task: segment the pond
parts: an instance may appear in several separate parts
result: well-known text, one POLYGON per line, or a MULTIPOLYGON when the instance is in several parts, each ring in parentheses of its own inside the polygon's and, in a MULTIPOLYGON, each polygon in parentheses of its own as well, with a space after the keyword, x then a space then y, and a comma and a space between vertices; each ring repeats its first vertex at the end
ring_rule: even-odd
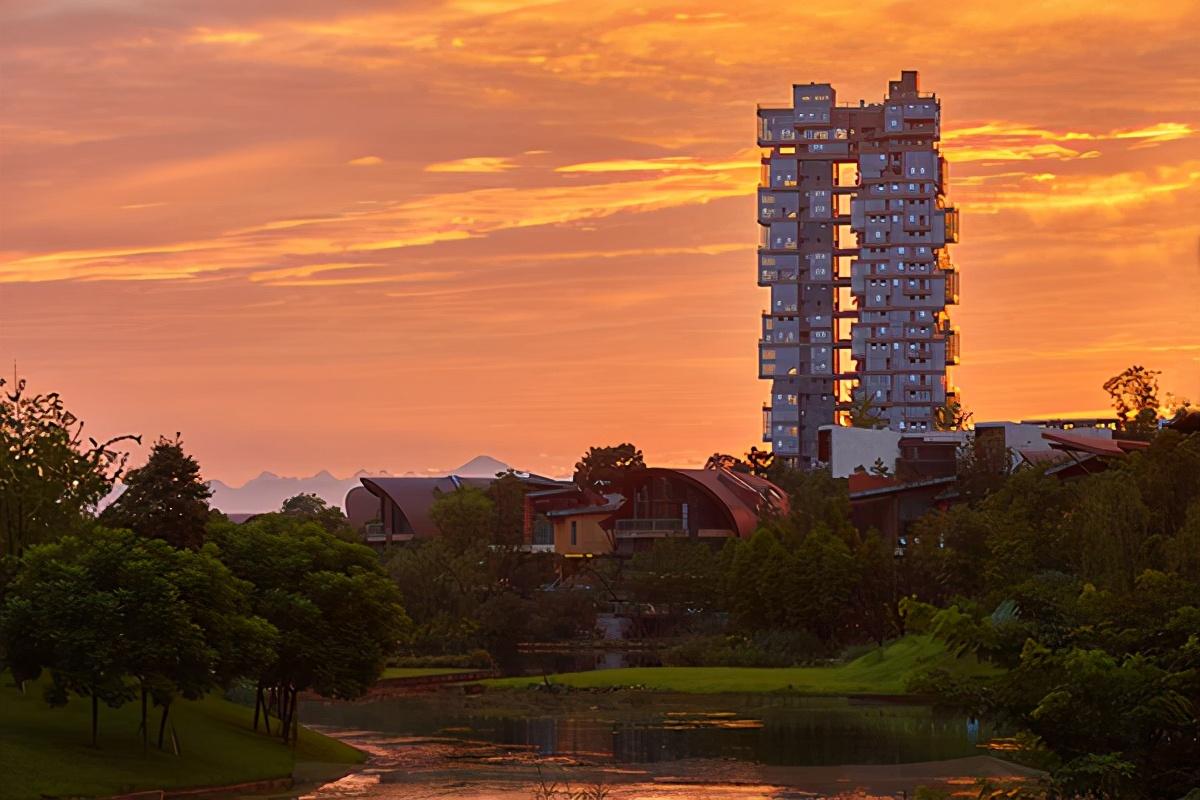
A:
POLYGON ((711 696, 613 692, 554 695, 533 691, 492 692, 474 696, 445 691, 355 703, 306 702, 300 710, 303 722, 335 733, 373 754, 366 771, 311 793, 317 798, 529 797, 538 780, 603 785, 608 797, 780 797, 779 792, 816 792, 829 797, 900 797, 921 785, 970 782, 975 777, 1029 774, 991 756, 981 747, 994 733, 990 725, 921 706, 831 698, 772 695, 711 696))

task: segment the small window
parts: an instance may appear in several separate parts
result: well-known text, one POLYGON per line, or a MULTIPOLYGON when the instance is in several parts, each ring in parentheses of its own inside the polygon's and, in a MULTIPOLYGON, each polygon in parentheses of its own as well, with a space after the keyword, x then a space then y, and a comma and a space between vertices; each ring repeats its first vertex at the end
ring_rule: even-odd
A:
POLYGON ((570 524, 570 542, 572 546, 577 545, 577 522, 573 520, 570 524))

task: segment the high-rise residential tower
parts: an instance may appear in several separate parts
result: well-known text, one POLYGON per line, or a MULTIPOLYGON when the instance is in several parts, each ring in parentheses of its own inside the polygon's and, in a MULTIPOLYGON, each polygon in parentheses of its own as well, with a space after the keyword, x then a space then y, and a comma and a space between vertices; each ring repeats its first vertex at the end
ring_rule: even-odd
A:
POLYGON ((958 240, 958 213, 945 205, 946 163, 939 153, 940 103, 934 94, 919 92, 916 71, 903 71, 882 103, 839 105, 831 84, 793 85, 792 107, 761 107, 758 111, 758 144, 765 149, 757 204, 760 230, 758 285, 770 288, 770 307, 763 314, 759 356, 760 378, 771 381, 771 401, 764 406, 764 437, 779 458, 798 466, 811 466, 817 459, 818 427, 848 420, 851 409, 865 410, 896 430, 933 431, 943 408, 955 401, 955 391, 947 382, 947 367, 958 363, 959 337, 949 324, 947 306, 958 302, 958 276, 946 246, 958 240))

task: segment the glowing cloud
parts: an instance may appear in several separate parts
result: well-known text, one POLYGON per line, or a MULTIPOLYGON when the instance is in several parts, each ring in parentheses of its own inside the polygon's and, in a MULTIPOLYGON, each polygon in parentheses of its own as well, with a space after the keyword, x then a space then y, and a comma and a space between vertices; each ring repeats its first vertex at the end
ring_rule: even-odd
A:
POLYGON ((194 42, 210 44, 223 44, 244 45, 258 42, 263 38, 262 34, 252 31, 215 31, 204 28, 200 28, 189 38, 194 42))
POLYGON ((441 173, 499 173, 514 169, 518 166, 510 157, 485 157, 471 157, 450 161, 429 164, 424 168, 426 172, 441 173))

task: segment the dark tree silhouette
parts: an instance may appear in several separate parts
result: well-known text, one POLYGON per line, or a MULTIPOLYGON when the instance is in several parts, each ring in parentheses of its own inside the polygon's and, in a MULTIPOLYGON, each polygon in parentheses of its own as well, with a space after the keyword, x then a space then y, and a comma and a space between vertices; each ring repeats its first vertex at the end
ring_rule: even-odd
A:
MULTIPOLYGON (((20 379, 15 386, 0 392, 0 554, 19 555, 29 545, 50 540, 80 529, 90 513, 109 491, 122 472, 128 455, 116 447, 126 441, 140 442, 140 436, 120 436, 102 442, 82 436, 83 423, 67 410, 58 393, 30 395, 25 392, 26 382, 20 379)), ((8 385, 0 378, 0 390, 8 385)))
POLYGON ((631 443, 623 443, 618 445, 606 447, 591 447, 575 466, 573 481, 579 487, 603 493, 611 491, 622 486, 628 474, 646 467, 641 450, 631 443))
POLYGON ((1120 420, 1121 430, 1127 434, 1139 438, 1147 438, 1153 434, 1157 423, 1159 403, 1159 387, 1158 378, 1160 371, 1148 370, 1139 365, 1133 365, 1104 383, 1103 388, 1111 397, 1112 404, 1120 420))
POLYGON ((200 476, 200 468, 195 459, 184 452, 181 439, 177 433, 175 439, 159 437, 145 466, 129 472, 124 481, 127 488, 120 498, 102 513, 100 520, 106 527, 127 528, 143 536, 162 539, 176 547, 196 549, 203 543, 205 527, 209 516, 208 500, 212 493, 200 476))

